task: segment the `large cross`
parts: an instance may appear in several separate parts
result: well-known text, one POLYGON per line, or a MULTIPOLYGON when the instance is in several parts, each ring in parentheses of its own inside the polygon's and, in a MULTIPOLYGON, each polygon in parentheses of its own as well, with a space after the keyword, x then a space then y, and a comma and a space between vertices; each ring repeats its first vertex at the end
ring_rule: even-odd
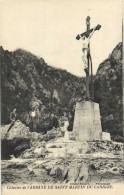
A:
POLYGON ((87 95, 87 99, 90 100, 94 101, 94 97, 93 82, 93 73, 92 60, 90 52, 90 38, 92 33, 93 35, 93 32, 100 29, 101 27, 101 25, 97 25, 97 26, 91 29, 90 28, 90 19, 89 15, 86 19, 86 28, 87 28, 85 32, 81 34, 78 34, 76 38, 78 41, 81 37, 83 40, 83 36, 85 40, 85 37, 88 41, 89 40, 87 47, 86 49, 86 46, 82 49, 83 53, 83 55, 87 55, 85 56, 87 59, 87 61, 84 59, 82 59, 86 61, 85 63, 85 67, 87 62, 87 67, 85 70, 86 74, 86 85, 87 95), (91 91, 90 91, 89 87, 90 89, 90 76, 91 78, 91 91), (90 74, 91 71, 91 76, 90 74))

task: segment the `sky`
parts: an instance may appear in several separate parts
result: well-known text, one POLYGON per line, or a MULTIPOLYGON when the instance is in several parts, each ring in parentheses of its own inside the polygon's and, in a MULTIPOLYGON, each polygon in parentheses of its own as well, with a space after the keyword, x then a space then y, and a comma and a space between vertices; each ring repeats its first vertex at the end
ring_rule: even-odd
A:
POLYGON ((102 26, 100 30, 95 32, 91 39, 91 52, 93 64, 93 73, 95 74, 100 63, 107 58, 114 48, 122 39, 122 0, 0 0, 0 45, 2 45, 4 49, 11 51, 21 48, 30 52, 38 56, 43 58, 47 64, 55 67, 65 69, 75 75, 80 76, 84 76, 85 74, 82 63, 82 41, 75 38, 79 33, 86 31, 86 17, 89 15, 91 18, 91 28, 99 24, 102 26))

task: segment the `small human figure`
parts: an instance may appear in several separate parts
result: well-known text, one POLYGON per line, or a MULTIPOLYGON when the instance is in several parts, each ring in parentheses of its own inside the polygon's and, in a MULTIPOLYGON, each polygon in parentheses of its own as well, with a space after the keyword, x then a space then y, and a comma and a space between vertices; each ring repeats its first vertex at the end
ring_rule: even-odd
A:
POLYGON ((66 112, 64 112, 63 121, 63 127, 61 129, 64 133, 64 141, 69 141, 69 131, 68 130, 69 122, 66 112))
POLYGON ((69 132, 70 131, 66 130, 64 136, 64 141, 69 141, 70 136, 69 138, 69 132))
POLYGON ((34 118, 36 117, 36 113, 34 109, 31 113, 31 117, 34 118))
POLYGON ((66 122, 68 119, 66 115, 66 113, 65 111, 62 117, 61 115, 59 122, 59 126, 62 132, 65 132, 67 124, 66 123, 66 122))
POLYGON ((50 117, 50 122, 49 123, 52 129, 53 127, 56 128, 58 127, 58 121, 57 117, 53 112, 50 117))
POLYGON ((11 123, 7 131, 8 132, 9 132, 13 125, 14 125, 17 118, 17 115, 15 107, 14 110, 10 113, 10 117, 11 123))
POLYGON ((30 113, 31 120, 30 121, 30 130, 33 132, 35 128, 35 125, 36 113, 34 109, 32 109, 32 111, 30 113))

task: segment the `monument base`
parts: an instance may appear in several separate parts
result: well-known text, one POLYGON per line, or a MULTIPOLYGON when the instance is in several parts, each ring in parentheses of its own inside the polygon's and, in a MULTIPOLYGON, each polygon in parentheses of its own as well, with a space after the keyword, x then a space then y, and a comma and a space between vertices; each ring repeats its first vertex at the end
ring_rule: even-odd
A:
POLYGON ((77 102, 76 104, 75 113, 73 129, 74 137, 75 137, 77 141, 81 141, 96 140, 100 140, 102 139, 102 135, 101 120, 99 108, 99 104, 97 103, 92 102, 88 101, 84 101, 82 102, 77 102))

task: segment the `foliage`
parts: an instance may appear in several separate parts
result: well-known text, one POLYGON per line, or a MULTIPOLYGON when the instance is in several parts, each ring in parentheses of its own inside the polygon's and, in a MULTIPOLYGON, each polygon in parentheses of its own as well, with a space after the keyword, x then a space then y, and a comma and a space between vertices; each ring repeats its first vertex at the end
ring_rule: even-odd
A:
POLYGON ((123 92, 122 91, 122 43, 119 43, 115 48, 109 58, 107 59, 102 63, 100 65, 98 69, 94 80, 95 96, 95 101, 99 103, 100 105, 100 110, 102 118, 102 126, 104 132, 106 130, 111 133, 112 137, 117 139, 118 135, 119 136, 119 140, 122 140, 123 132, 123 113, 122 96, 123 92))
POLYGON ((1 46, 0 53, 1 57, 1 61, 2 85, 1 84, 2 92, 2 124, 6 124, 10 122, 9 117, 11 111, 16 107, 19 119, 29 126, 33 130, 40 132, 41 131, 45 131, 49 130, 58 125, 58 121, 65 111, 67 115, 72 108, 76 101, 77 97, 85 98, 85 87, 83 78, 79 78, 69 73, 65 70, 57 69, 53 67, 47 65, 43 59, 39 58, 32 54, 26 51, 19 49, 13 52, 4 51, 1 46), (33 119, 33 123, 32 125, 31 111, 34 110, 37 112, 38 118, 33 119), (54 92, 56 93, 56 97, 54 96, 54 92), (53 114, 55 116, 50 116, 53 114), (38 103, 40 100, 40 104, 38 103))

